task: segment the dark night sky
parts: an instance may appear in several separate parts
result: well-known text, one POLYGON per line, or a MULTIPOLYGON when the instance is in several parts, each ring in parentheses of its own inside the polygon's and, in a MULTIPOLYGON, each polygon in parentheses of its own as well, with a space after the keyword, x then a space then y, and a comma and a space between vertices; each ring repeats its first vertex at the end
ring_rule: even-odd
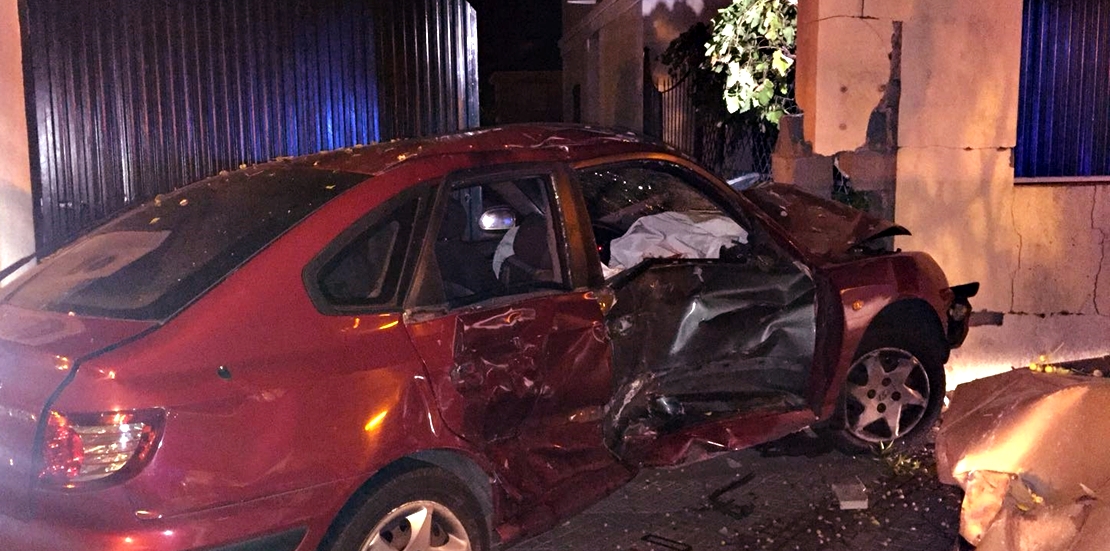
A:
POLYGON ((561 60, 558 43, 562 33, 562 21, 561 0, 468 0, 478 13, 480 98, 483 124, 491 124, 493 116, 492 112, 495 100, 490 75, 498 71, 539 70, 561 70, 561 60))
POLYGON ((470 0, 478 15, 479 49, 479 71, 485 76, 492 72, 504 70, 558 70, 562 67, 557 43, 562 34, 561 13, 561 0, 470 0))

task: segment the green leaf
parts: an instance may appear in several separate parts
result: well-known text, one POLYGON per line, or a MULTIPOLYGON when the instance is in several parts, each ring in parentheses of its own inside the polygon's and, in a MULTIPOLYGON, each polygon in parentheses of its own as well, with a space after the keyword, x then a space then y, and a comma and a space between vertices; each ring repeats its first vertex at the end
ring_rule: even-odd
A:
POLYGON ((739 71, 739 78, 738 85, 746 89, 753 89, 756 85, 753 75, 747 67, 742 67, 739 71))
POLYGON ((794 63, 794 59, 783 54, 782 50, 776 50, 773 55, 773 62, 772 62, 774 70, 781 76, 785 76, 794 63))
POLYGON ((764 113, 764 118, 773 124, 777 126, 785 112, 780 108, 775 108, 764 113))
POLYGON ((706 34, 699 39, 705 46, 700 50, 673 57, 667 62, 673 69, 678 63, 687 68, 695 67, 705 76, 695 76, 695 103, 716 102, 716 112, 741 113, 751 110, 766 124, 776 124, 796 104, 790 95, 796 36, 797 0, 732 0, 728 6, 718 11, 713 21, 704 27, 706 34), (703 57, 691 63, 687 57, 699 54, 703 57))
POLYGON ((739 98, 734 96, 728 95, 725 98, 726 108, 729 113, 736 113, 739 109, 739 98))
POLYGON ((766 106, 770 103, 774 93, 774 85, 768 80, 764 80, 754 91, 754 98, 758 106, 766 106))

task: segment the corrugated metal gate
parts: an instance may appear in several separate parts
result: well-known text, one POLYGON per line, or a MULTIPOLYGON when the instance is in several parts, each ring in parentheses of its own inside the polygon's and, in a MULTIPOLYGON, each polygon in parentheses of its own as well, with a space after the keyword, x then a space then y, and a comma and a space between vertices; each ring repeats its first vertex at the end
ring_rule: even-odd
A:
POLYGON ((38 253, 48 253, 131 204, 223 170, 275 158, 399 137, 440 133, 478 125, 476 15, 465 0, 218 0, 102 1, 22 0, 20 5, 32 146, 38 253))

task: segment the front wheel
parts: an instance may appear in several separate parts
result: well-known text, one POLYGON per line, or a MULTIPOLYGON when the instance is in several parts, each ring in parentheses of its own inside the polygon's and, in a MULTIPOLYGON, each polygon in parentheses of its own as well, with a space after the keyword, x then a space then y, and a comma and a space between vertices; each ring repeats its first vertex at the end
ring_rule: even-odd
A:
POLYGON ((939 345, 930 346, 918 340, 917 335, 890 334, 870 336, 860 347, 860 352, 849 369, 842 392, 838 414, 838 441, 844 451, 854 453, 897 445, 911 445, 919 442, 936 421, 939 414, 945 389, 944 372, 939 345))
POLYGON ((328 548, 333 551, 488 551, 488 537, 480 507, 466 486, 454 476, 434 468, 420 468, 394 476, 366 495, 361 506, 347 519, 340 521, 342 527, 328 548))

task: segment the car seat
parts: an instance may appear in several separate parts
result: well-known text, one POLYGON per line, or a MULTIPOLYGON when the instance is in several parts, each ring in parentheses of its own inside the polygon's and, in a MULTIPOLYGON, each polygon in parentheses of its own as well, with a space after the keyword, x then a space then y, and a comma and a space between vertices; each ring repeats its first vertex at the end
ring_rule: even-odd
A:
POLYGON ((554 281, 547 219, 539 214, 530 214, 521 220, 513 244, 513 255, 508 257, 502 265, 499 279, 505 286, 538 281, 554 281))

